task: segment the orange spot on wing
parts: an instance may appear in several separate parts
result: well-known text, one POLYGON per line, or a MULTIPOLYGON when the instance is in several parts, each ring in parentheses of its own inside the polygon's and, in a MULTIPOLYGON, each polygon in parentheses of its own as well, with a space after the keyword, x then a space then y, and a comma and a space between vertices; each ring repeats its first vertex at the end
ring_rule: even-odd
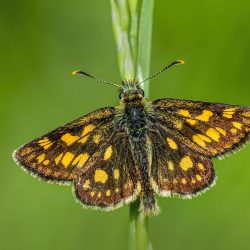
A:
POLYGON ((186 157, 183 157, 179 164, 181 168, 185 171, 189 170, 188 169, 193 167, 193 163, 190 157, 188 156, 184 156, 186 157))
POLYGON ((186 119, 186 122, 190 124, 191 125, 195 125, 198 121, 193 119, 186 119))
POLYGON ((82 135, 83 136, 87 135, 88 134, 92 131, 94 130, 95 126, 96 125, 90 124, 88 125, 86 125, 83 130, 82 135))
POLYGON ((168 145, 169 143, 170 148, 174 149, 174 150, 178 149, 178 147, 175 141, 168 137, 167 136, 167 140, 166 138, 168 145))
POLYGON ((197 118, 195 119, 199 119, 197 120, 208 122, 211 117, 213 116, 213 112, 212 112, 208 110, 203 110, 202 114, 201 114, 195 117, 197 118))
POLYGON ((112 146, 109 146, 105 151, 104 156, 104 160, 108 160, 111 156, 113 152, 112 146))
POLYGON ((242 129, 243 124, 242 124, 238 122, 232 122, 232 125, 236 128, 240 130, 242 129))
POLYGON ((78 142, 83 144, 86 143, 87 139, 88 141, 89 135, 89 134, 81 138, 78 142))
POLYGON ((178 111, 179 114, 185 117, 189 117, 190 119, 191 116, 188 110, 182 109, 178 111))
POLYGON ((69 133, 64 134, 61 138, 61 140, 65 142, 67 145, 68 146, 72 144, 78 140, 79 138, 79 136, 74 136, 69 133))
POLYGON ((226 136, 226 131, 223 129, 219 127, 216 127, 216 130, 220 132, 222 135, 226 136))
POLYGON ((44 154, 40 154, 37 158, 39 165, 45 158, 45 154, 43 153, 44 154))
POLYGON ((61 163, 65 166, 63 167, 67 168, 75 156, 74 154, 70 152, 66 152, 61 161, 61 163))
POLYGON ((103 184, 106 183, 107 179, 108 181, 108 176, 107 172, 101 169, 96 169, 95 172, 94 178, 95 182, 99 182, 103 184))
POLYGON ((76 157, 75 158, 72 163, 72 164, 74 167, 77 163, 77 167, 82 168, 89 158, 89 154, 87 153, 83 153, 81 154, 80 154, 76 157))
POLYGON ((209 128, 206 133, 207 137, 208 136, 215 141, 218 142, 220 138, 220 135, 218 131, 213 128, 209 128))

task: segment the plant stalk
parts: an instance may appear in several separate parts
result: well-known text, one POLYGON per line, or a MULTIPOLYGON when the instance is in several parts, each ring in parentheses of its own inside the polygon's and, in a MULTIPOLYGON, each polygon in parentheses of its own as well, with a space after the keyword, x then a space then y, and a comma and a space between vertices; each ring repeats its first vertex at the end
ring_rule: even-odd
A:
MULTIPOLYGON (((150 64, 152 29, 154 0, 111 0, 111 6, 112 20, 114 36, 117 48, 119 70, 122 80, 126 80, 131 81, 136 79, 140 81, 147 78, 150 72, 150 64)), ((130 205, 130 223, 129 246, 129 250, 151 250, 153 246, 149 243, 148 230, 148 217, 139 211, 139 199, 130 205)), ((148 86, 149 82, 145 82, 142 87, 146 98, 149 97, 149 88, 148 86)))

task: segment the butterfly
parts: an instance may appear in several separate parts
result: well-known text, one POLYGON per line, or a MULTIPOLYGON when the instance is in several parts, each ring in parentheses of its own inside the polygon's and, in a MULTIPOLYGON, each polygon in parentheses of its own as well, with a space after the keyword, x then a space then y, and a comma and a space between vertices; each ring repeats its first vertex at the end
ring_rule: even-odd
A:
MULTIPOLYGON (((107 107, 99 109, 54 130, 22 146, 14 152, 13 158, 25 170, 34 176, 52 183, 73 185, 76 199, 80 201, 84 207, 90 207, 108 211, 139 199, 140 203, 139 210, 148 215, 157 214, 159 210, 156 199, 156 195, 165 196, 177 195, 184 198, 190 198, 211 187, 215 182, 215 173, 212 161, 213 157, 221 158, 226 155, 238 150, 250 140, 250 108, 248 107, 207 102, 165 98, 150 102, 146 100, 139 81, 124 81, 122 86, 107 82, 82 71, 75 71, 74 74, 87 76, 120 88, 120 104, 116 107, 107 107)), ((174 65, 184 63, 181 61, 176 61, 152 76, 143 81, 144 82, 174 65)))

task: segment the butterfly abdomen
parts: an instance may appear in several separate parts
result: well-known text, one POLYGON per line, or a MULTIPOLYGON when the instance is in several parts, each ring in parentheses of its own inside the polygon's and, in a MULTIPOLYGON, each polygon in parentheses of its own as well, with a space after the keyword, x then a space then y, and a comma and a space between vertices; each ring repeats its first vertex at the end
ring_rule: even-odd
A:
POLYGON ((144 213, 149 215, 158 213, 158 208, 157 203, 155 199, 155 194, 151 186, 150 180, 151 170, 151 160, 149 156, 151 153, 149 152, 150 148, 148 144, 147 136, 145 132, 140 138, 140 141, 135 141, 132 136, 130 139, 131 148, 134 150, 132 152, 135 164, 135 166, 137 169, 139 173, 138 174, 139 178, 138 183, 138 187, 140 193, 139 198, 140 196, 140 208, 144 213))
POLYGON ((140 209, 146 214, 156 214, 158 211, 158 207, 156 203, 154 190, 153 192, 150 182, 150 174, 151 163, 149 159, 150 152, 150 148, 148 144, 147 136, 148 126, 148 115, 146 110, 144 106, 141 102, 133 102, 125 105, 124 114, 124 125, 127 132, 132 151, 133 159, 135 164, 135 168, 138 172, 138 181, 137 188, 140 194, 140 209))

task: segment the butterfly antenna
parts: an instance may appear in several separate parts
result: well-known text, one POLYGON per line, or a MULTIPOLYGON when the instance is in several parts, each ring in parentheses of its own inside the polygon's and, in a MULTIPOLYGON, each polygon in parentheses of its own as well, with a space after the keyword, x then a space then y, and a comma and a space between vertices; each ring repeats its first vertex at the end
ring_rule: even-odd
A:
POLYGON ((115 84, 114 83, 103 80, 96 76, 94 76, 82 71, 77 70, 72 72, 73 75, 77 75, 86 76, 96 80, 100 82, 105 83, 110 85, 115 86, 122 89, 122 86, 115 84))
POLYGON ((151 79, 162 73, 164 71, 172 67, 173 66, 180 64, 184 64, 184 61, 180 60, 179 60, 172 62, 172 63, 167 66, 166 66, 158 72, 152 75, 141 82, 138 84, 141 84, 149 80, 150 79, 151 79))

